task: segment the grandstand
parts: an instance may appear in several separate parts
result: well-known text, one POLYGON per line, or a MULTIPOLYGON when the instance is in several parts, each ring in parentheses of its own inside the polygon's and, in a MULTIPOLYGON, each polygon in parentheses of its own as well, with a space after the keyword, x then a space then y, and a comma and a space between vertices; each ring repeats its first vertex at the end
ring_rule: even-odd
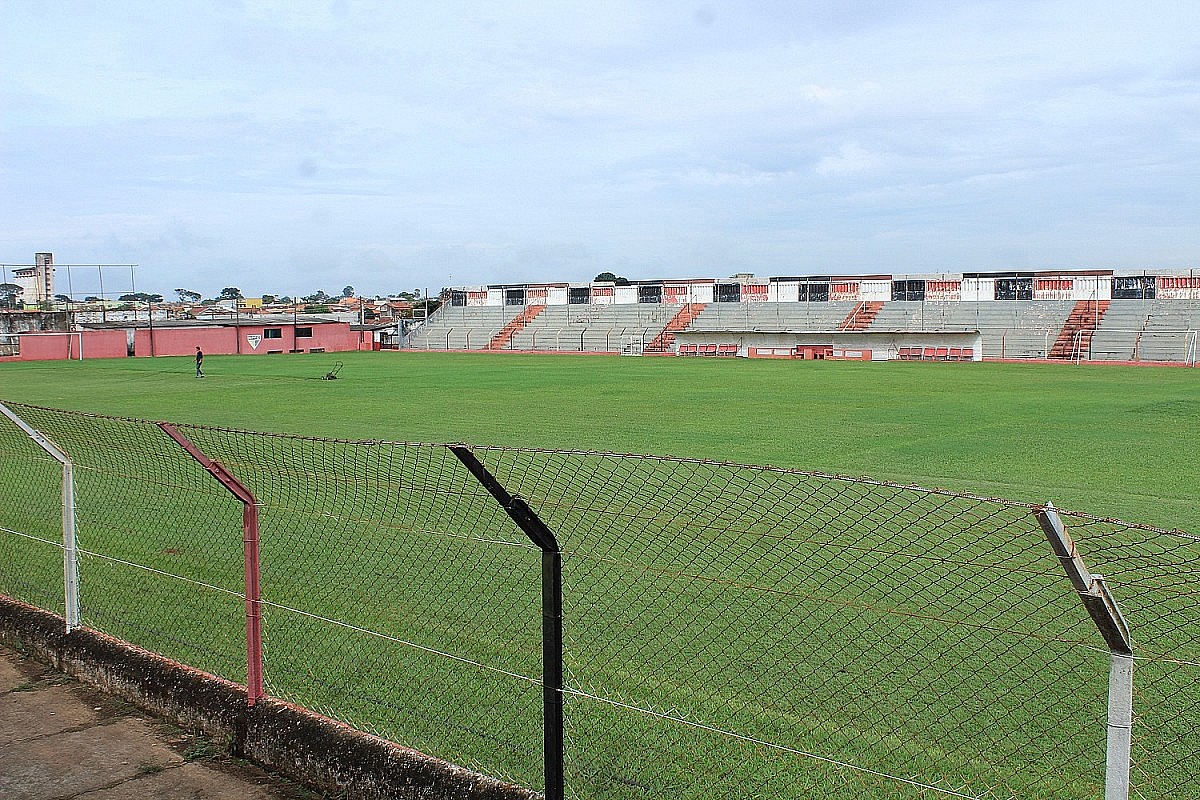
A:
POLYGON ((1102 270, 978 273, 920 277, 883 275, 786 277, 639 281, 621 285, 608 282, 463 287, 451 289, 449 302, 409 336, 407 347, 424 350, 485 350, 766 357, 943 360, 1019 359, 1076 360, 1194 364, 1200 319, 1200 278, 1190 272, 1123 276, 1102 270))

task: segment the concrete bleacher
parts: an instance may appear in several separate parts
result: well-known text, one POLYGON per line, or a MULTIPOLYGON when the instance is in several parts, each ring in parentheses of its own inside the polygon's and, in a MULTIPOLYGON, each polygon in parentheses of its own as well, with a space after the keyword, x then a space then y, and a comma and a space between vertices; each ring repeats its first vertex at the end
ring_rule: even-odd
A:
POLYGON ((408 345, 409 349, 428 350, 476 350, 486 348, 490 341, 511 321, 525 310, 525 306, 486 306, 460 307, 443 306, 409 336, 408 345))
POLYGON ((1200 328, 1200 301, 1155 300, 1151 305, 1143 332, 1138 342, 1136 359, 1140 361, 1163 362, 1175 362, 1185 360, 1190 346, 1195 347, 1193 334, 1200 328))
POLYGON ((509 349, 560 352, 639 352, 658 335, 678 310, 679 306, 646 303, 631 305, 585 305, 549 306, 526 327, 514 335, 509 349))
MULTIPOLYGON (((530 350, 556 352, 638 352, 658 335, 679 310, 678 306, 646 303, 633 305, 582 305, 548 306, 526 325, 515 332, 502 348, 506 350, 530 350)), ((525 306, 443 306, 409 337, 409 348, 421 350, 484 350, 494 337, 525 310, 525 306)))
POLYGON ((1136 300, 1113 300, 1091 340, 1089 358, 1096 360, 1130 361, 1134 359, 1140 333, 1145 325, 1150 301, 1136 300))
POLYGON ((1045 358, 1075 305, 1072 301, 967 301, 947 302, 925 301, 892 301, 884 304, 870 327, 871 331, 940 332, 963 331, 978 331, 982 337, 983 356, 987 358, 1045 358))
MULTIPOLYGON (((884 303, 865 331, 906 333, 912 346, 924 343, 912 340, 912 333, 942 334, 978 331, 981 337, 980 354, 987 359, 1045 359, 1075 306, 1074 301, 892 301, 884 303)), ((644 303, 636 304, 581 304, 548 306, 503 344, 503 349, 520 351, 639 353, 658 336, 681 309, 678 305, 644 303)), ((1200 327, 1200 301, 1166 300, 1112 300, 1082 357, 1097 360, 1179 362, 1186 360, 1196 347, 1196 332, 1200 327)), ((820 332, 837 330, 857 304, 853 301, 827 302, 711 303, 697 314, 686 331, 820 332)), ((446 306, 410 335, 408 347, 423 350, 482 350, 526 308, 515 306, 446 306)))
POLYGON ((1188 357, 1189 347, 1194 348, 1195 332, 1200 329, 1200 301, 1178 300, 1133 300, 1113 300, 1092 341, 1090 359, 1099 360, 1165 362, 1179 362, 1188 357))
POLYGON ((843 321, 858 305, 855 301, 822 302, 718 303, 709 304, 693 321, 690 330, 736 331, 817 331, 836 330, 843 321))

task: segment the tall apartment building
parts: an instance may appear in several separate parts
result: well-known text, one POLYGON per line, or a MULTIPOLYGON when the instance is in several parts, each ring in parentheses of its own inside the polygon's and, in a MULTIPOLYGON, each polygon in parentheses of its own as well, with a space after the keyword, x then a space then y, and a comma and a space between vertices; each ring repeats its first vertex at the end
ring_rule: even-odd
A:
POLYGON ((21 287, 23 291, 20 297, 21 302, 32 305, 50 302, 54 296, 54 270, 52 253, 36 253, 35 258, 35 263, 34 267, 18 268, 13 270, 13 283, 21 287))

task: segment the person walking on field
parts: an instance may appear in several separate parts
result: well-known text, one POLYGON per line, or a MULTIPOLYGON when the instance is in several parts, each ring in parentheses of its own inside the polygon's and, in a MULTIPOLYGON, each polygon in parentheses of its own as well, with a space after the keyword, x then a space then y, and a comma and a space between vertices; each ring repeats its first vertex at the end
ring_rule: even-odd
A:
POLYGON ((197 345, 195 354, 196 376, 198 378, 203 378, 204 374, 202 370, 202 366, 204 355, 202 349, 197 345))

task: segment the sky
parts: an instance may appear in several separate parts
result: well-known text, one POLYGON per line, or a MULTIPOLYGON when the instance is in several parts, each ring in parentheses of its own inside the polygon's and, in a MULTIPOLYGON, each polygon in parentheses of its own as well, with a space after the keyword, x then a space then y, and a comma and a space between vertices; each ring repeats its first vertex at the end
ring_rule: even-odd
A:
MULTIPOLYGON (((452 286, 589 280, 607 270, 634 280, 699 277, 877 274, 917 275, 1000 269, 1200 269, 1200 6, 1186 1, 733 0, 714 2, 556 0, 400 2, 276 0, 0 1, 0 264, 32 264, 35 252, 53 252, 56 264, 128 264, 131 288, 172 297, 180 287, 211 297, 232 285, 248 296, 355 292, 368 296, 452 286)), ((88 269, 74 269, 75 294, 87 292, 88 269)))

